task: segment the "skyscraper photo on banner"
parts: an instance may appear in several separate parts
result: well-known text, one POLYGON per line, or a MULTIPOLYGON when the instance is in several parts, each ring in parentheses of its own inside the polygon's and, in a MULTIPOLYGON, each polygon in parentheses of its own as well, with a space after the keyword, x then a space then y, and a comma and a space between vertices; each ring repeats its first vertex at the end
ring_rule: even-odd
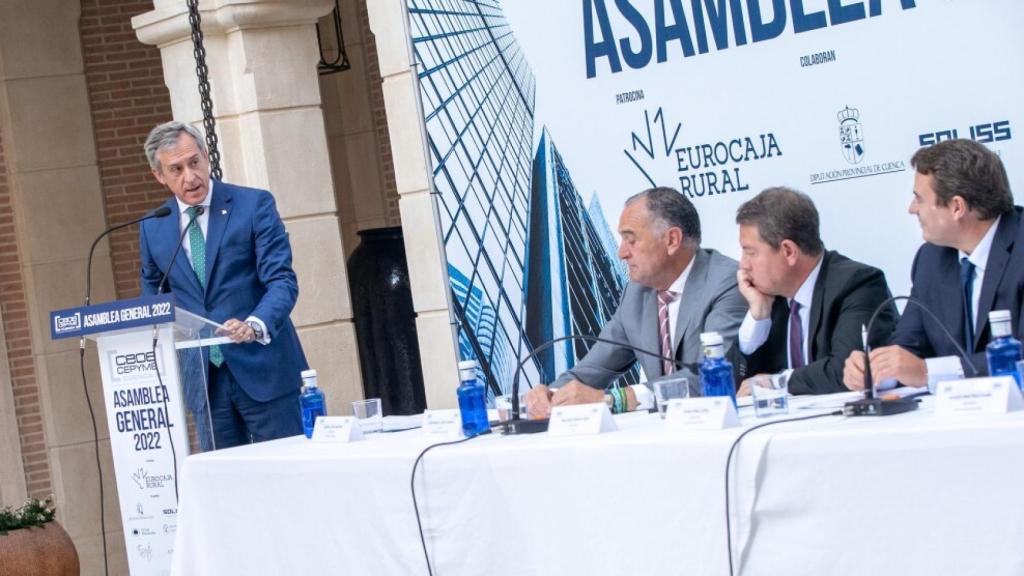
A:
MULTIPOLYGON (((1015 130, 1020 127, 1024 69, 1006 64, 1024 59, 1024 39, 1015 29, 1024 19, 1024 4, 1014 0, 928 2, 920 0, 504 0, 406 0, 430 157, 462 357, 477 360, 493 391, 508 391, 520 360, 544 342, 566 335, 596 335, 614 311, 628 276, 617 256, 617 219, 626 198, 653 185, 674 186, 694 202, 703 222, 703 244, 738 258, 735 208, 768 186, 787 185, 808 193, 818 206, 826 246, 883 269, 895 294, 909 291, 911 260, 921 241, 919 227, 907 211, 914 177, 909 158, 918 147, 955 137, 977 139, 1002 155, 1015 190, 1024 180, 1015 130)), ((591 344, 566 341, 540 353, 525 365, 519 377, 528 383, 549 382, 584 355, 591 344)), ((633 384, 644 377, 636 367, 622 378, 633 384)))

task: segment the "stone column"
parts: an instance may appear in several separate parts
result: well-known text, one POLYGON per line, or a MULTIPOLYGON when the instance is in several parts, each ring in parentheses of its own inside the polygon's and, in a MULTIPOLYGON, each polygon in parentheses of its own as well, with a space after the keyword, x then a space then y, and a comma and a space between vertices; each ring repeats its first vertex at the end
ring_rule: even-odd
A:
MULTIPOLYGON (((87 247, 106 224, 79 33, 80 3, 63 0, 15 0, 0 3, 0 123, 11 198, 15 216, 14 229, 30 332, 46 457, 26 464, 26 473, 40 465, 49 466, 52 491, 58 507, 58 517, 75 543, 86 574, 102 571, 98 486, 92 432, 79 373, 78 341, 50 340, 49 311, 83 303, 87 247)), ((126 572, 124 550, 96 353, 92 346, 86 351, 90 393, 96 412, 103 466, 108 540, 112 574, 126 572)), ((93 301, 100 302, 115 298, 108 243, 99 245, 93 267, 93 301)))
POLYGON ((417 79, 411 56, 407 14, 402 0, 371 0, 367 5, 370 25, 375 35, 394 164, 399 203, 417 319, 417 327, 427 403, 430 408, 448 408, 457 406, 455 391, 458 381, 457 360, 458 356, 448 302, 449 286, 445 257, 441 247, 442 242, 436 222, 432 197, 431 166, 427 155, 425 130, 417 79))
MULTIPOLYGON (((316 65, 319 59, 315 27, 316 20, 334 8, 331 0, 220 0, 200 2, 209 76, 225 181, 271 190, 290 235, 301 296, 292 315, 311 366, 317 369, 328 399, 330 414, 348 414, 350 401, 363 397, 354 327, 320 97, 316 65)), ((203 126, 187 9, 185 0, 154 0, 154 10, 131 19, 140 41, 160 47, 174 118, 203 126)))

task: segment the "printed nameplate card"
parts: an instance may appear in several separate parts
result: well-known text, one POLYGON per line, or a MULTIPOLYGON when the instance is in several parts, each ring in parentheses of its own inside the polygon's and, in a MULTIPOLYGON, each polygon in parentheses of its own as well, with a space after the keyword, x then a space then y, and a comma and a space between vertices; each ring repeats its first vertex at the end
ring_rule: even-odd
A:
POLYGON ((318 416, 315 422, 312 440, 316 442, 333 443, 346 443, 364 440, 363 432, 353 416, 318 416))
POLYGON ((587 435, 615 431, 617 427, 607 406, 604 402, 596 403, 553 407, 549 422, 548 435, 553 436, 587 435))
POLYGON ((998 376, 938 382, 936 389, 936 399, 935 412, 937 416, 947 416, 971 414, 1002 414, 1021 409, 1023 402, 1016 380, 1010 376, 998 376))
POLYGON ((463 437, 461 415, 459 409, 444 409, 440 410, 425 410, 422 427, 423 434, 432 437, 454 440, 463 437))
POLYGON ((676 433, 691 430, 719 430, 739 425, 739 419, 731 398, 727 396, 715 396, 678 399, 669 400, 666 411, 665 428, 667 432, 676 433))

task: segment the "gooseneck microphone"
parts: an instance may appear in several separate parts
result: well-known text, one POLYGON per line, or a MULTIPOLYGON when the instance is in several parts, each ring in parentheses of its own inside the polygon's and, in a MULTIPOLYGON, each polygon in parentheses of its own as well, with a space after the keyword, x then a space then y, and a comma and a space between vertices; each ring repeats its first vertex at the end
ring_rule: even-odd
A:
POLYGON ((570 335, 549 340, 537 347, 522 359, 517 367, 512 386, 512 411, 511 418, 503 424, 505 434, 522 434, 537 433, 546 431, 548 426, 548 419, 533 420, 521 418, 519 398, 519 377, 524 365, 531 359, 541 352, 561 342, 569 340, 581 340, 591 342, 604 343, 628 349, 636 353, 644 354, 671 363, 678 368, 686 368, 696 371, 697 364, 687 364, 669 357, 621 342, 588 335, 570 335))
POLYGON ((196 209, 181 233, 178 243, 158 286, 156 293, 159 294, 163 293, 168 281, 169 275, 174 262, 182 248, 185 235, 186 235, 198 217, 205 213, 205 207, 200 205, 195 207, 196 209))
POLYGON ((86 292, 83 305, 88 306, 91 300, 91 273, 94 251, 100 240, 112 232, 141 222, 149 219, 165 217, 171 214, 172 210, 166 206, 162 206, 141 217, 110 227, 97 236, 90 248, 87 261, 86 292))
POLYGON ((867 325, 862 330, 863 345, 865 354, 864 381, 864 399, 849 402, 845 405, 844 412, 847 416, 890 415, 911 411, 917 408, 917 401, 913 398, 905 398, 884 400, 877 398, 870 366, 870 336, 873 325, 880 312, 887 306, 901 300, 916 306, 933 320, 957 351, 960 356, 970 369, 975 377, 980 373, 966 351, 948 329, 930 309, 917 299, 909 296, 892 296, 880 303, 871 316, 867 325))

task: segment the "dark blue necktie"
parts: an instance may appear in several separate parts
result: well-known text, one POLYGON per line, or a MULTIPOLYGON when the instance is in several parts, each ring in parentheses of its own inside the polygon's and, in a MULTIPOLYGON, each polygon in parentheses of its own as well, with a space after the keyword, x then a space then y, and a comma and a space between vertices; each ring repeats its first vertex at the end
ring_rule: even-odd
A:
POLYGON ((965 345, 965 350, 969 353, 973 352, 974 331, 973 308, 973 284, 975 269, 975 265, 967 258, 965 257, 960 260, 961 268, 961 281, 963 289, 964 331, 965 345))

